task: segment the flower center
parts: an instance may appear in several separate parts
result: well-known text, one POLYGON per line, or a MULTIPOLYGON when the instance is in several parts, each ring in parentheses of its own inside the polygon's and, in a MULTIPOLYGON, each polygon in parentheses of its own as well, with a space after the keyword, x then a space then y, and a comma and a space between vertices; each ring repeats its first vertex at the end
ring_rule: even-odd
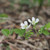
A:
POLYGON ((26 28, 27 26, 28 25, 23 26, 26 28))
POLYGON ((34 21, 31 23, 35 24, 35 21, 34 21))

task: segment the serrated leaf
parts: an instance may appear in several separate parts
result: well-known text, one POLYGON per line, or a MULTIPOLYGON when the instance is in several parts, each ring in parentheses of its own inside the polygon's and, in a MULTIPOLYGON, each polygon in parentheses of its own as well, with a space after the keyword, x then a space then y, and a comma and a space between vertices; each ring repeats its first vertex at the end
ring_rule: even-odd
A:
POLYGON ((33 30, 29 30, 25 35, 26 40, 27 39, 30 37, 32 37, 30 36, 35 34, 31 31, 33 30))
POLYGON ((6 36, 8 36, 10 33, 11 32, 7 29, 2 29, 1 32, 6 36))
POLYGON ((23 36, 25 32, 25 29, 14 29, 14 32, 20 36, 23 36))
POLYGON ((31 35, 34 34, 32 31, 33 30, 30 30, 26 33, 31 35))
POLYGON ((48 35, 50 34, 47 30, 45 30, 46 25, 42 27, 41 27, 39 31, 39 34, 43 34, 42 33, 47 36, 48 35))
POLYGON ((50 21, 49 23, 45 25, 45 28, 49 29, 50 27, 50 21))
POLYGON ((13 34, 14 30, 15 29, 11 29, 10 32, 10 34, 13 34))
POLYGON ((45 26, 44 26, 40 28, 39 33, 40 35, 44 30, 45 26))
POLYGON ((45 31, 44 29, 43 34, 47 36, 48 35, 50 35, 50 34, 46 29, 45 31))

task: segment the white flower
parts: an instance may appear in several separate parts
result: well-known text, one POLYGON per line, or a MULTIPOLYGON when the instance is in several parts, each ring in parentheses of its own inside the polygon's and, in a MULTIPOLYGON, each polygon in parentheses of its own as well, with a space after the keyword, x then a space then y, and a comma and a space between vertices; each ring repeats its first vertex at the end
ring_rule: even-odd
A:
POLYGON ((23 21, 25 22, 20 24, 22 30, 23 29, 27 29, 32 25, 28 25, 28 22, 27 21, 23 21))
POLYGON ((29 18, 28 21, 33 25, 34 25, 39 22, 39 21, 38 17, 36 20, 33 16, 32 18, 32 22, 29 18))

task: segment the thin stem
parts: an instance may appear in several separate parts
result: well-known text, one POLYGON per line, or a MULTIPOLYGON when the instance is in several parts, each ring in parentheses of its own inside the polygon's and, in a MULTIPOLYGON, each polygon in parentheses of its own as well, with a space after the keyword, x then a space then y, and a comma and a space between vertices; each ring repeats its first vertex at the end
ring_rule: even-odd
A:
POLYGON ((36 25, 34 25, 33 28, 37 34, 36 27, 35 29, 36 25))

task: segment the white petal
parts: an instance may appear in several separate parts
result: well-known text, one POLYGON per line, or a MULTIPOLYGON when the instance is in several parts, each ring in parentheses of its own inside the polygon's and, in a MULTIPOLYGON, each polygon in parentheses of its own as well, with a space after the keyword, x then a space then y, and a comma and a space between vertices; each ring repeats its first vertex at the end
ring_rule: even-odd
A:
POLYGON ((25 29, 28 29, 31 25, 32 24, 28 25, 29 26, 25 29))
POLYGON ((40 22, 39 21, 38 17, 35 22, 36 23, 40 22))
POLYGON ((22 24, 21 22, 20 26, 24 26, 23 22, 22 24))
POLYGON ((35 19, 36 18, 32 17, 32 21, 35 21, 35 19))
POLYGON ((29 22, 31 23, 32 22, 29 18, 28 21, 29 22))
POLYGON ((21 29, 25 29, 25 27, 21 27, 21 29))
POLYGON ((26 21, 23 22, 25 23, 23 24, 28 25, 28 22, 26 21))

